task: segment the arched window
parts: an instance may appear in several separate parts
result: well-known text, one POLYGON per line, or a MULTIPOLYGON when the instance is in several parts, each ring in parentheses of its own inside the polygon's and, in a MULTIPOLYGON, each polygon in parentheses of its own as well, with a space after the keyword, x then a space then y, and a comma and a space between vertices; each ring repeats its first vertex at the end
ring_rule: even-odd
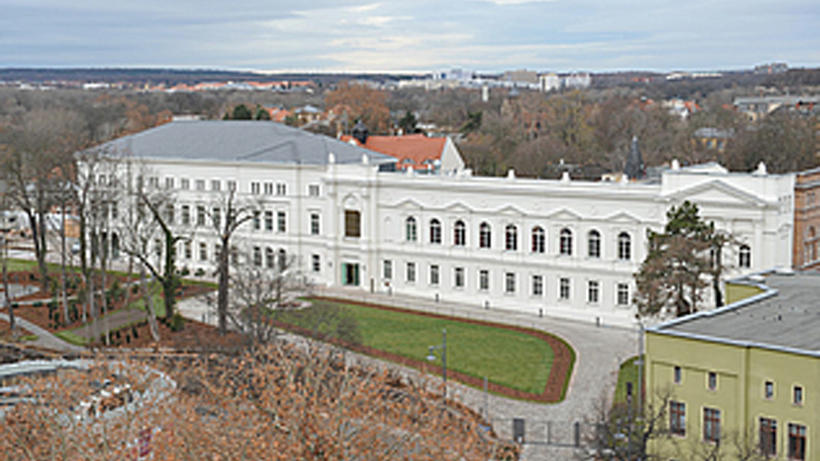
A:
POLYGON ((466 231, 464 222, 460 220, 455 222, 454 227, 453 244, 456 246, 462 246, 466 245, 466 231))
POLYGON ((491 248, 491 228, 489 224, 485 222, 481 222, 479 229, 479 248, 491 248))
POLYGON ((559 248, 559 253, 562 255, 572 255, 572 231, 567 228, 565 228, 560 231, 559 248))
POLYGON ((531 249, 533 253, 545 253, 545 234, 544 230, 539 226, 537 226, 532 229, 532 233, 531 237, 532 241, 531 249))
POLYGON ((432 219, 430 222, 430 243, 435 244, 441 244, 441 237, 442 233, 440 220, 436 219, 432 219))
POLYGON ((625 232, 623 232, 618 235, 618 260, 631 260, 631 238, 629 234, 625 232))
POLYGON ((600 243, 601 239, 599 231, 595 230, 591 230, 588 234, 588 257, 593 258, 600 258, 601 254, 601 250, 600 243))
POLYGON ((751 248, 747 245, 741 245, 739 252, 739 267, 744 268, 751 268, 751 248))
POLYGON ((272 248, 268 247, 266 247, 265 252, 266 268, 270 269, 274 269, 275 267, 275 263, 274 252, 272 248))
POLYGON ((117 233, 112 233, 111 238, 111 254, 113 259, 115 259, 119 258, 120 254, 120 249, 119 238, 117 233))
POLYGON ((406 218, 406 241, 410 241, 414 242, 417 241, 417 227, 416 220, 413 216, 406 218))
POLYGON ((278 252, 278 268, 280 272, 284 272, 287 268, 287 255, 285 250, 283 249, 279 249, 278 252))
POLYGON ((510 224, 506 226, 505 233, 505 249, 511 251, 517 251, 517 226, 510 224))

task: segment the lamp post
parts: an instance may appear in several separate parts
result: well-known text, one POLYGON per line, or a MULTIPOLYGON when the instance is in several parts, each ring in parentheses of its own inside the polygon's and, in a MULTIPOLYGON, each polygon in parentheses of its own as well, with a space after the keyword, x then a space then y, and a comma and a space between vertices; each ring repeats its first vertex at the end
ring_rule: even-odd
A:
POLYGON ((442 352, 442 373, 444 390, 443 393, 443 398, 446 403, 447 389, 447 379, 446 356, 447 351, 446 346, 446 329, 442 329, 442 343, 439 345, 433 345, 429 346, 428 351, 427 360, 431 362, 436 360, 436 357, 434 353, 435 349, 440 349, 442 352))

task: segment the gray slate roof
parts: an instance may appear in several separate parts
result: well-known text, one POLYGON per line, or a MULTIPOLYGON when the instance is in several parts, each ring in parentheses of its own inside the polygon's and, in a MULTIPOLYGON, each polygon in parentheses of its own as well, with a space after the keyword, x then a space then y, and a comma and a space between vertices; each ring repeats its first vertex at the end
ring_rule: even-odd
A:
POLYGON ((327 164, 329 153, 333 153, 336 163, 361 163, 363 155, 367 155, 371 164, 395 163, 395 158, 343 142, 326 136, 315 134, 274 122, 264 121, 174 121, 148 130, 111 141, 100 147, 114 152, 129 153, 137 157, 174 160, 233 161, 271 163, 295 163, 321 165, 327 164))
POLYGON ((703 312, 654 328, 658 332, 693 334, 721 340, 735 341, 763 347, 780 347, 796 349, 814 354, 820 354, 820 273, 803 272, 792 275, 767 275, 764 284, 778 292, 774 295, 762 300, 738 306, 726 308, 720 311, 703 312))

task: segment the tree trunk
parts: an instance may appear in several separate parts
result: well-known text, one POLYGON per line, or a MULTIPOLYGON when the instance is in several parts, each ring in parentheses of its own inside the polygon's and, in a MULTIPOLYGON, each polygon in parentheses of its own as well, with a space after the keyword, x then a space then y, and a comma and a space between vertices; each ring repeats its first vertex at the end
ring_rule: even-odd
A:
POLYGON ((35 246, 36 255, 42 279, 41 284, 44 292, 50 290, 49 283, 50 282, 46 258, 47 254, 47 238, 46 211, 43 206, 41 209, 38 209, 38 223, 37 221, 38 233, 37 239, 39 244, 35 246))
POLYGON ((230 239, 223 236, 221 240, 221 247, 219 256, 218 279, 218 299, 217 304, 219 333, 224 335, 227 331, 227 321, 229 282, 229 260, 228 256, 230 251, 228 245, 230 239))
POLYGON ((66 204, 65 197, 62 197, 61 206, 62 210, 61 217, 61 254, 61 295, 63 307, 63 318, 65 323, 68 323, 69 313, 67 295, 67 289, 66 250, 66 241, 65 222, 66 204))
POLYGON ((166 311, 165 315, 166 319, 170 320, 174 314, 175 292, 178 287, 178 277, 175 271, 175 240, 172 233, 166 229, 165 232, 165 250, 164 275, 162 280, 164 301, 166 311))
POLYGON ((140 273, 141 285, 144 303, 147 310, 147 318, 151 335, 155 342, 160 342, 160 337, 156 317, 153 299, 148 288, 148 284, 146 282, 146 277, 145 266, 142 264, 140 273))
POLYGON ((15 326, 15 318, 9 292, 8 274, 7 265, 7 258, 8 254, 7 249, 8 244, 7 241, 7 236, 3 236, 2 275, 2 280, 4 291, 4 298, 5 304, 8 310, 10 328, 10 332, 14 332, 15 326))

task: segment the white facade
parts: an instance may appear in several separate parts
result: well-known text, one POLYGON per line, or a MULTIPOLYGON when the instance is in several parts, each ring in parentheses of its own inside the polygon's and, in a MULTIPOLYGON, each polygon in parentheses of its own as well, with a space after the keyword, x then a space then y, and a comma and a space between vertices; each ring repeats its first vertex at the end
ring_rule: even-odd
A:
POLYGON ((487 307, 629 326, 634 320, 634 310, 630 305, 634 289, 633 275, 646 255, 647 229, 662 230, 669 207, 687 200, 697 203, 704 219, 732 232, 749 250, 748 267, 741 267, 737 249, 730 250, 731 276, 791 265, 794 176, 790 175, 745 174, 729 173, 715 164, 665 171, 659 184, 589 182, 561 180, 473 177, 468 171, 444 176, 381 172, 368 163, 311 165, 172 160, 146 160, 159 185, 174 183, 176 225, 193 237, 190 243, 179 243, 178 266, 213 273, 217 242, 209 224, 197 225, 197 208, 214 203, 213 181, 219 181, 223 192, 228 181, 235 181, 240 196, 260 203, 260 220, 247 222, 233 240, 242 250, 259 252, 262 265, 282 250, 297 257, 303 271, 319 284, 451 300, 487 307), (346 212, 359 212, 361 236, 345 236, 346 212), (181 223, 187 206, 188 224, 181 223))

